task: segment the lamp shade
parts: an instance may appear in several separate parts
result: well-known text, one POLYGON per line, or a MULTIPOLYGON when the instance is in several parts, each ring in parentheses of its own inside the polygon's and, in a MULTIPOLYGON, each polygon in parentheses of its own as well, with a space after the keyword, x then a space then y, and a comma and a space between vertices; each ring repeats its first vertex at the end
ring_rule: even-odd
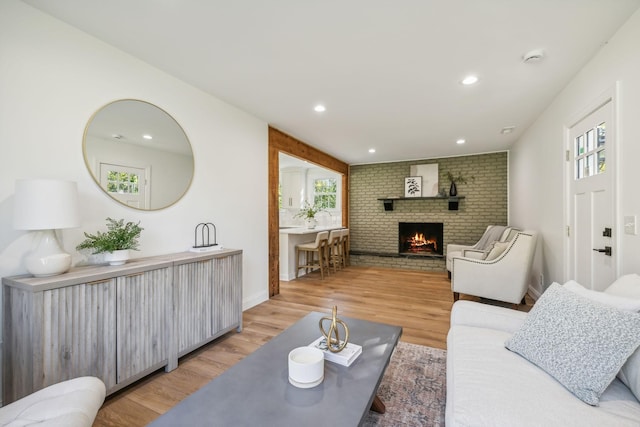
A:
POLYGON ((77 187, 76 182, 70 181, 46 179, 27 179, 16 181, 15 188, 14 228, 22 230, 43 230, 80 227, 80 220, 77 187))

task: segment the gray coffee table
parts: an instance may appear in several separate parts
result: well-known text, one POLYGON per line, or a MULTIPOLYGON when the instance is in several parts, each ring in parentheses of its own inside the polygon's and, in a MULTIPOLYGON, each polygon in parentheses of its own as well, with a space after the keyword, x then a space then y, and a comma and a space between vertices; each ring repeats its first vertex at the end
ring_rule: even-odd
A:
MULTIPOLYGON (((169 426, 173 427, 182 426, 331 426, 358 426, 372 406, 381 405, 376 392, 394 349, 402 333, 401 327, 338 316, 349 326, 351 342, 362 345, 364 351, 349 368, 325 360, 325 378, 321 385, 308 389, 296 388, 288 382, 288 352, 294 348, 309 344, 320 335, 318 324, 320 318, 331 314, 312 312, 171 409, 152 423, 154 427, 169 426)), ((384 405, 378 407, 384 411, 384 405)))

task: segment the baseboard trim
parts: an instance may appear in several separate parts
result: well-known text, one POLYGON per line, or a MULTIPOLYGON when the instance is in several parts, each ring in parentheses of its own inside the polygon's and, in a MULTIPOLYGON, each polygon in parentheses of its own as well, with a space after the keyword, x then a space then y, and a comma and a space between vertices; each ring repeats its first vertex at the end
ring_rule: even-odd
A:
POLYGON ((529 296, 535 301, 540 298, 541 295, 540 291, 531 286, 529 286, 528 291, 529 296))

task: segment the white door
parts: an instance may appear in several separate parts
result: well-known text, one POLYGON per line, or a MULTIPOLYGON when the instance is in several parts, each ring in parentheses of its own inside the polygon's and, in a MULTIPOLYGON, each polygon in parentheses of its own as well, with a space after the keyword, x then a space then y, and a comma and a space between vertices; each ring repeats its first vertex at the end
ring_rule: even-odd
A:
POLYGON ((618 231, 614 227, 615 194, 614 187, 615 166, 614 161, 614 137, 612 100, 608 99, 603 105, 582 119, 569 129, 569 149, 568 159, 570 164, 569 189, 570 198, 569 205, 569 277, 588 288, 596 290, 603 290, 616 279, 616 235, 618 231))
POLYGON ((149 206, 147 198, 148 191, 147 186, 148 181, 146 177, 148 173, 147 169, 113 164, 100 163, 100 185, 110 196, 128 206, 141 209, 148 209, 149 206))

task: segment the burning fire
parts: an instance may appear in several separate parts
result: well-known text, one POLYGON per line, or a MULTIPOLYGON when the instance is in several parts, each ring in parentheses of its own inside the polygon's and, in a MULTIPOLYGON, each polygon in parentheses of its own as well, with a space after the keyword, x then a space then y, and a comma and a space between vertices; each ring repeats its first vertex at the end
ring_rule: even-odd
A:
POLYGON ((433 251, 437 251, 437 243, 436 239, 432 238, 426 238, 423 233, 416 232, 415 236, 410 237, 409 241, 410 247, 418 249, 428 247, 432 249, 433 251))

